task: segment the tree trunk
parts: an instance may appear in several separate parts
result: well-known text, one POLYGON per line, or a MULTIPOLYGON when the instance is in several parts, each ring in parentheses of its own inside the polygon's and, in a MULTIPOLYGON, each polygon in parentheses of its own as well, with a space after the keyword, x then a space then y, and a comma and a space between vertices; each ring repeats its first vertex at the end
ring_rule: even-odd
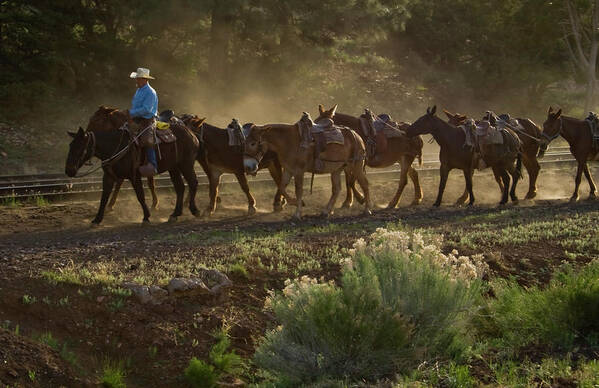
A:
POLYGON ((213 85, 218 88, 223 87, 228 75, 230 43, 231 34, 230 15, 227 8, 227 1, 223 0, 214 0, 211 17, 211 37, 209 63, 209 71, 213 85))

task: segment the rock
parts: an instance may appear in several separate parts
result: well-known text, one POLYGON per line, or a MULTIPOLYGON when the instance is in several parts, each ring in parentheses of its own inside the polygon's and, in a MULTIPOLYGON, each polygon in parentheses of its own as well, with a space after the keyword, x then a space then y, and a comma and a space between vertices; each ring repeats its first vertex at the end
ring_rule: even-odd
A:
POLYGON ((172 295, 172 294, 185 292, 190 291, 196 292, 200 291, 210 292, 209 288, 205 285, 202 279, 196 278, 173 278, 169 283, 167 287, 168 293, 172 295))
POLYGON ((144 304, 148 303, 152 301, 152 297, 149 290, 149 287, 144 285, 139 285, 135 283, 125 283, 121 286, 132 291, 132 292, 141 303, 144 304))
POLYGON ((158 304, 168 297, 168 291, 158 286, 154 285, 149 287, 149 291, 152 298, 154 304, 158 304))
POLYGON ((0 151, 0 156, 4 157, 2 158, 7 158, 8 156, 8 154, 6 152, 2 151, 0 151))
POLYGON ((200 269, 199 275, 202 280, 213 294, 218 293, 224 288, 228 287, 232 285, 232 283, 228 277, 223 273, 217 270, 200 269))

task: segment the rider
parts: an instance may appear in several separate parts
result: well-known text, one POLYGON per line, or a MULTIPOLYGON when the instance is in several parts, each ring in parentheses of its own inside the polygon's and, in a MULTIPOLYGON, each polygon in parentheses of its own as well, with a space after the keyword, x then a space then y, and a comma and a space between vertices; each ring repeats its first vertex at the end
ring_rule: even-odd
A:
MULTIPOLYGON (((128 112, 132 119, 134 128, 132 128, 134 133, 138 133, 155 123, 155 117, 158 111, 158 98, 155 90, 150 85, 148 79, 156 79, 150 75, 150 70, 145 68, 138 68, 137 71, 130 74, 130 78, 136 79, 137 90, 132 99, 132 107, 128 112)), ((142 176, 152 176, 158 173, 157 168, 156 154, 152 144, 153 134, 150 136, 144 136, 146 139, 151 137, 150 144, 141 144, 145 148, 148 164, 140 166, 139 170, 142 176)))

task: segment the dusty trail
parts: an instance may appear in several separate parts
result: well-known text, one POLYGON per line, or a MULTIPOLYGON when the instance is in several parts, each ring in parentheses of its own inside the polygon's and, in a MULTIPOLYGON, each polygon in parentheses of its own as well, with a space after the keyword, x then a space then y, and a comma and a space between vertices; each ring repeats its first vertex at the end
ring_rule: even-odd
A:
MULTIPOLYGON (((230 325, 234 349, 245 357, 251 357, 257 340, 274 322, 262 309, 267 289, 281 289, 285 279, 305 274, 334 280, 339 276, 338 260, 357 238, 366 236, 376 228, 400 222, 411 227, 429 229, 445 235, 448 250, 455 248, 467 254, 483 252, 494 276, 516 276, 524 284, 547 282, 551 269, 568 257, 559 240, 512 244, 483 241, 476 250, 460 242, 459 230, 467 231, 484 223, 497 230, 516 223, 531 223, 555 219, 568 220, 585 215, 595 217, 594 226, 599 225, 599 201, 581 201, 573 205, 555 197, 567 198, 570 186, 550 188, 549 180, 540 181, 540 199, 499 208, 495 205, 500 194, 489 176, 476 177, 477 206, 470 208, 457 208, 450 205, 463 191, 463 179, 457 174, 452 174, 443 206, 437 210, 431 207, 437 182, 424 180, 425 202, 418 207, 407 207, 412 198, 411 186, 407 187, 400 209, 377 209, 372 216, 363 216, 357 203, 352 209, 338 209, 330 220, 319 217, 320 206, 329 195, 328 187, 319 187, 307 200, 307 215, 302 222, 290 222, 293 206, 278 214, 270 213, 273 190, 261 190, 255 193, 259 207, 257 216, 247 217, 244 196, 234 188, 222 192, 222 206, 212 219, 196 219, 187 214, 176 223, 166 223, 173 204, 173 196, 161 195, 161 209, 152 215, 153 225, 140 227, 141 214, 134 199, 123 197, 101 228, 90 228, 89 223, 95 214, 98 199, 83 202, 30 206, 4 207, 0 209, 0 323, 13 334, 18 324, 21 336, 33 338, 48 331, 76 354, 79 366, 59 367, 61 379, 81 379, 81 387, 96 381, 104 358, 128 360, 131 366, 127 386, 178 386, 182 372, 192 356, 204 357, 214 341, 209 332, 225 323, 230 325), (111 292, 123 281, 139 279, 164 285, 171 277, 192 274, 200 267, 220 268, 230 276, 234 285, 224 296, 178 297, 156 306, 141 305, 132 298, 121 299, 111 292), (43 272, 80 277, 78 281, 49 282, 43 272), (231 269, 241 263, 247 271, 246 275, 231 269), (25 295, 37 298, 30 305, 22 302, 25 295), (158 353, 154 356, 147 350, 155 347, 158 353), (543 199, 545 191, 551 199, 543 199)), ((0 367, 0 382, 25 381, 27 371, 17 365, 24 365, 41 375, 48 373, 37 358, 24 354, 23 359, 12 364, 12 371, 0 367)), ((376 203, 382 206, 394 192, 396 182, 372 182, 376 203)), ((593 251, 587 255, 579 255, 574 262, 583 263, 599 254, 593 251)), ((8 346, 24 346, 16 338, 8 338, 8 346)), ((39 352, 52 352, 32 341, 29 346, 39 346, 39 352)), ((200 195, 199 205, 204 206, 207 199, 200 195)))

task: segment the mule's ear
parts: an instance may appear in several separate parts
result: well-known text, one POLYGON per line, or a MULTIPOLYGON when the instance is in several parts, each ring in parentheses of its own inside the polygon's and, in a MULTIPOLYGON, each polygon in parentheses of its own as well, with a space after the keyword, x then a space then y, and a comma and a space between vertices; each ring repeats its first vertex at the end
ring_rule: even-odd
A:
POLYGON ((319 104, 318 106, 319 114, 321 115, 325 112, 324 108, 322 104, 319 104))
POLYGON ((330 109, 330 113, 331 117, 335 115, 337 107, 338 107, 338 104, 336 104, 330 109))
POLYGON ((70 137, 75 138, 77 134, 75 132, 67 131, 67 133, 70 137))
POLYGON ((451 119, 455 116, 452 114, 448 111, 444 109, 443 111, 449 119, 451 119))
POLYGON ((556 119, 560 117, 562 112, 562 111, 561 107, 555 114, 554 116, 556 119))
POLYGON ((551 114, 552 114, 553 110, 552 106, 550 106, 548 110, 548 115, 551 114))
POLYGON ((437 109, 436 105, 434 106, 433 107, 431 111, 431 115, 435 115, 436 113, 436 109, 437 109))
POLYGON ((81 127, 80 126, 77 134, 79 134, 83 135, 84 133, 84 129, 81 127))
POLYGON ((200 126, 206 121, 206 117, 200 119, 196 119, 196 122, 198 126, 200 126))

